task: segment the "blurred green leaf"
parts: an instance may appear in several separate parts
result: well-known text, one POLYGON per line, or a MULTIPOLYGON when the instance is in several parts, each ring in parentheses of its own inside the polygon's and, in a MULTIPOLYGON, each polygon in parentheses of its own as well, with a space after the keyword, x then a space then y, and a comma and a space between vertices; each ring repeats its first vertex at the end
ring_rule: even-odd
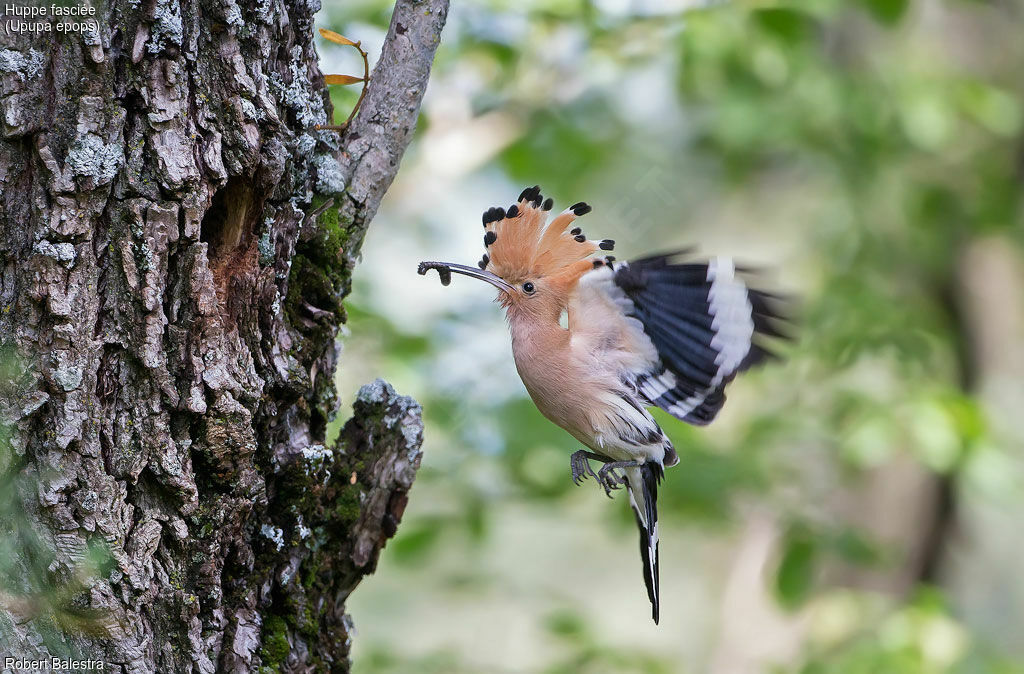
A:
POLYGON ((775 586, 780 603, 786 608, 793 609, 804 603, 809 596, 814 583, 815 562, 818 556, 818 544, 810 532, 798 524, 788 531, 782 543, 782 552, 776 573, 775 586))
POLYGON ((875 18, 879 21, 883 23, 892 25, 898 23, 906 13, 909 6, 909 0, 861 0, 875 18))
POLYGON ((795 45, 812 37, 818 29, 814 18, 800 9, 789 7, 767 7, 754 9, 751 14, 752 18, 764 31, 781 39, 790 45, 795 45))
POLYGON ((548 616, 545 621, 545 626, 550 633, 564 639, 575 640, 582 640, 587 633, 586 624, 577 613, 569 611, 559 611, 548 616))
POLYGON ((401 564, 410 565, 421 562, 432 550, 438 543, 445 528, 441 521, 431 518, 405 523, 388 546, 388 554, 396 561, 401 564))
POLYGON ((884 556, 878 546, 866 539, 862 533, 852 528, 844 527, 830 542, 831 549, 845 561, 862 566, 873 566, 878 564, 884 556))

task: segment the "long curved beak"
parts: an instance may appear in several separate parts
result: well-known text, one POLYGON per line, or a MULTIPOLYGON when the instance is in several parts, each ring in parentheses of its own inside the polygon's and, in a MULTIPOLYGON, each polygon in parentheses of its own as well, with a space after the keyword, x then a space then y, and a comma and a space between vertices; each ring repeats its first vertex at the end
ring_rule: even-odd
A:
POLYGON ((498 276, 490 272, 476 268, 454 263, 428 261, 420 262, 418 270, 419 275, 425 275, 429 269, 437 269, 443 285, 447 285, 450 281, 450 273, 454 272, 484 281, 506 292, 513 292, 513 287, 498 276))

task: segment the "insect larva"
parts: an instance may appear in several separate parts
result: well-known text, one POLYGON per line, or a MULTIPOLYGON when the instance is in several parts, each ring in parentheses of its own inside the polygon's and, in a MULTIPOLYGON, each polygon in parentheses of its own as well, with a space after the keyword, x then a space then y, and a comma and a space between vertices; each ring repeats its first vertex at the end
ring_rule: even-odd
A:
POLYGON ((451 271, 449 267, 441 263, 431 262, 420 262, 418 269, 418 274, 425 275, 429 269, 435 269, 438 273, 440 279, 443 286, 448 286, 451 281, 451 271))

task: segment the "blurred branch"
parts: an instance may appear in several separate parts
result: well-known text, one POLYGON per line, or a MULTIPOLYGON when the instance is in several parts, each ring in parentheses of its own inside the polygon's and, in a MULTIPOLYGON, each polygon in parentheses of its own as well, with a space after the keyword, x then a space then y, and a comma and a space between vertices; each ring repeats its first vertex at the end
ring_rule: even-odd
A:
MULTIPOLYGON (((1003 237, 975 237, 965 243, 952 271, 951 285, 944 294, 945 303, 956 329, 957 353, 960 367, 959 383, 965 393, 977 395, 985 402, 997 425, 1004 419, 1015 419, 1014 394, 1023 371, 1024 351, 1018 344, 1024 329, 1024 314, 1019 309, 1023 295, 1021 265, 1011 241, 1003 237)), ((962 517, 952 477, 947 475, 941 478, 935 506, 935 516, 926 535, 919 576, 921 582, 938 582, 945 568, 949 552, 962 517)))

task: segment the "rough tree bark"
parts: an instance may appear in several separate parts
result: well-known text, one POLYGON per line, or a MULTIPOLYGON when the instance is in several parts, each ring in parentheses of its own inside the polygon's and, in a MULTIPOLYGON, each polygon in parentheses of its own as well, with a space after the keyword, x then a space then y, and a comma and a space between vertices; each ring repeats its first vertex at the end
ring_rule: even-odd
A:
MULTIPOLYGON (((1 401, 22 472, 37 485, 24 493, 24 504, 50 548, 53 581, 72 577, 86 547, 99 539, 109 548, 114 563, 75 600, 100 617, 98 629, 59 635, 61 650, 103 660, 107 671, 347 671, 351 625, 344 602, 396 529, 418 463, 422 428, 418 405, 380 380, 364 387, 337 444, 324 437, 334 407, 335 339, 363 234, 393 178, 413 130, 447 8, 447 0, 399 0, 365 100, 350 129, 342 135, 313 129, 332 112, 313 43, 313 17, 320 0, 116 0, 97 4, 98 31, 3 33, 0 70, 0 348, 15 352, 27 370, 20 387, 1 401)), ((13 605, 0 606, 0 656, 56 656, 36 621, 13 605)))

